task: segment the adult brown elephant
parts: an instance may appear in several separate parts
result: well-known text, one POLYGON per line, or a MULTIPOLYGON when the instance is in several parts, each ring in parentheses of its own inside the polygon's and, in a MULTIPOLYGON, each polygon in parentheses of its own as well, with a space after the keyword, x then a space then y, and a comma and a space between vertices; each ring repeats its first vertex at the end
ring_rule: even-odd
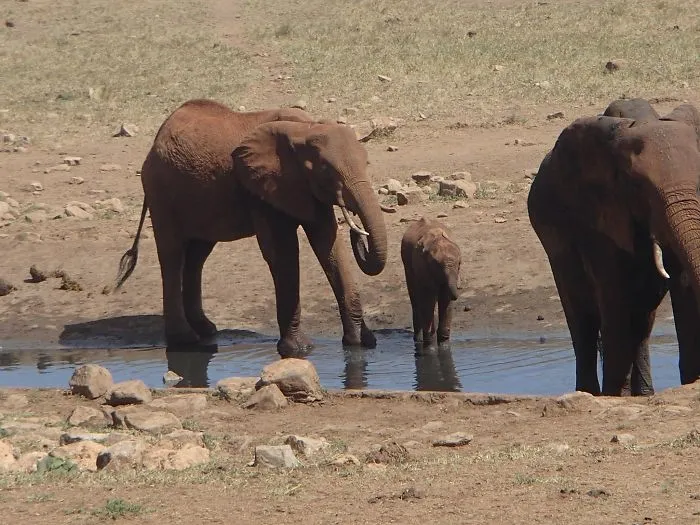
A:
POLYGON ((217 333, 216 326, 203 314, 201 288, 202 266, 217 242, 231 241, 255 235, 274 281, 280 338, 277 349, 282 356, 303 354, 312 346, 300 327, 298 226, 302 226, 337 298, 346 344, 373 347, 377 341, 364 322, 360 298, 347 255, 339 239, 333 205, 340 206, 349 227, 354 256, 363 273, 377 276, 386 265, 387 237, 381 209, 367 174, 367 153, 348 126, 317 123, 304 111, 285 110, 239 113, 211 100, 190 100, 174 111, 163 123, 143 164, 141 177, 145 195, 141 220, 133 246, 122 258, 116 289, 131 275, 137 260, 139 237, 147 208, 150 212, 162 275, 165 330, 168 346, 187 344, 217 333), (362 227, 355 224, 349 212, 359 215, 362 227))
POLYGON ((553 149, 543 160, 528 197, 528 210, 531 223, 547 254, 572 338, 576 359, 576 389, 598 394, 602 391, 598 381, 596 343, 600 332, 603 345, 603 395, 620 395, 624 393, 634 364, 630 388, 633 395, 653 394, 649 363, 648 342, 658 305, 670 288, 679 344, 679 364, 681 383, 689 383, 700 377, 700 318, 698 307, 700 295, 700 205, 697 194, 700 163, 697 134, 689 117, 698 112, 682 106, 661 120, 640 115, 640 121, 604 116, 578 119, 561 133, 553 149))

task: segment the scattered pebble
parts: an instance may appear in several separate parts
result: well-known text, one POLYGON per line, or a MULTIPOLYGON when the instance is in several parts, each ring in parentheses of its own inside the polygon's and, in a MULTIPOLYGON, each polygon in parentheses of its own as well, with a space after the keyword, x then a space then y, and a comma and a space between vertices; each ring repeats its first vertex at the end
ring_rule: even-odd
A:
POLYGON ((439 446, 444 447, 457 447, 466 445, 470 443, 473 439, 473 435, 460 432, 457 432, 436 440, 432 444, 437 447, 439 446))
POLYGON ((396 146, 391 145, 387 146, 387 151, 390 152, 394 152, 399 150, 400 149, 396 146))
POLYGON ((392 78, 388 76, 384 75, 378 75, 378 79, 381 81, 386 82, 392 82, 392 78))

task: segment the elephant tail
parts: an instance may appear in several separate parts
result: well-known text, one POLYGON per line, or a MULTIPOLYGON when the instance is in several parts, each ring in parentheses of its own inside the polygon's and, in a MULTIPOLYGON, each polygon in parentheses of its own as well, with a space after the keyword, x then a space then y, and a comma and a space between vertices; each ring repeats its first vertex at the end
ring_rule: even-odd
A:
POLYGON ((134 271, 138 258, 138 246, 148 207, 145 196, 144 199, 140 220, 132 247, 125 252, 120 261, 118 273, 114 285, 110 287, 108 285, 103 291, 104 294, 108 294, 119 289, 134 271))

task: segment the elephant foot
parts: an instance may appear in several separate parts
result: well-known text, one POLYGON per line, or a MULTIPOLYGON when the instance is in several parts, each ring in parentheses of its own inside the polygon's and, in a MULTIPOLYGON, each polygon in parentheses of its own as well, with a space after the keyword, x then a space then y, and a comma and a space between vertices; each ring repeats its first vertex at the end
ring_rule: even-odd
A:
POLYGON ((216 335, 218 331, 216 325, 207 318, 206 316, 202 315, 202 316, 190 319, 188 319, 190 325, 199 336, 203 338, 207 338, 216 335))
POLYGON ((359 335, 355 330, 351 333, 346 333, 343 335, 342 344, 345 346, 358 346, 370 349, 376 348, 376 338, 372 331, 367 327, 363 320, 362 322, 359 335))
POLYGON ((307 356, 313 347, 312 343, 304 334, 300 334, 295 337, 286 337, 279 340, 277 344, 277 350, 279 355, 283 358, 298 358, 307 356))
POLYGON ((197 344, 200 340, 200 337, 192 328, 188 327, 185 330, 181 329, 176 331, 172 330, 170 331, 166 331, 166 342, 168 347, 179 347, 197 344))
POLYGON ((447 331, 438 331, 437 336, 437 341, 439 344, 449 342, 450 338, 450 330, 445 330, 447 331))

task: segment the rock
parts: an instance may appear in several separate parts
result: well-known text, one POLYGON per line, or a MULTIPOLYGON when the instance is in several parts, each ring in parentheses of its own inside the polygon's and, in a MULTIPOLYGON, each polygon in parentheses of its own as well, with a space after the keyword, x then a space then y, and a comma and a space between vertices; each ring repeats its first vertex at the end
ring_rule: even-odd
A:
POLYGON ((448 214, 443 212, 437 214, 437 218, 447 218, 448 216, 448 214))
POLYGON ((504 66, 502 65, 494 65, 492 69, 497 72, 503 71, 504 70, 504 66))
POLYGON ((291 435, 286 438, 285 443, 289 445, 294 451, 308 458, 313 456, 329 448, 330 445, 325 438, 318 439, 294 435, 291 435))
POLYGON ((163 383, 167 386, 171 387, 176 385, 183 380, 183 377, 172 371, 168 370, 163 377, 163 383))
POLYGON ((448 181, 443 181, 439 183, 438 195, 445 197, 461 197, 472 198, 475 194, 477 190, 477 186, 473 182, 466 180, 452 180, 448 181))
POLYGON ((546 116, 547 120, 563 119, 565 116, 563 112, 559 111, 557 112, 556 112, 549 114, 546 116))
POLYGON ((179 450, 165 449, 153 449, 145 453, 143 459, 143 466, 149 470, 181 470, 205 463, 209 460, 210 454, 209 450, 203 447, 189 445, 179 450))
POLYGON ((0 279, 0 297, 6 296, 8 295, 12 292, 16 290, 16 287, 10 283, 1 278, 0 279))
POLYGON ((73 411, 66 421, 73 426, 79 426, 87 424, 94 426, 103 426, 108 424, 111 422, 111 418, 108 419, 102 411, 92 407, 78 406, 73 411))
POLYGON ((112 198, 108 199, 95 201, 95 205, 98 209, 102 209, 113 212, 118 213, 123 213, 125 210, 124 206, 121 201, 117 198, 112 198))
POLYGON ((37 471, 37 464, 49 455, 47 452, 39 451, 34 451, 23 454, 18 460, 17 458, 16 466, 18 471, 28 473, 33 473, 37 471))
POLYGON ((66 216, 71 217, 75 217, 81 219, 91 219, 95 211, 91 206, 82 202, 74 201, 67 204, 64 210, 66 216))
POLYGON ((118 415, 123 417, 124 424, 127 428, 154 434, 159 434, 168 433, 183 428, 180 420, 173 414, 169 412, 156 411, 152 411, 145 408, 136 408, 118 415))
POLYGON ((342 113, 343 115, 347 115, 347 116, 351 115, 355 115, 359 113, 359 109, 355 107, 345 107, 347 108, 343 108, 342 113))
POLYGON ((336 119, 336 123, 339 124, 343 124, 343 125, 347 124, 348 120, 349 119, 345 116, 340 116, 336 119))
POLYGON ((59 441, 59 445, 66 445, 83 441, 91 441, 97 443, 103 443, 109 436, 109 434, 101 433, 88 433, 70 432, 66 432, 61 435, 59 441))
POLYGON ((107 394, 107 404, 114 406, 133 404, 139 404, 150 403, 152 400, 152 395, 150 389, 140 380, 130 380, 114 384, 107 394))
POLYGON ((610 73, 614 72, 627 67, 627 61, 623 59, 612 59, 605 64, 605 69, 610 73))
POLYGON ((123 168, 118 164, 111 163, 107 164, 104 164, 99 167, 100 171, 105 172, 119 171, 123 168))
POLYGON ((300 467, 301 464, 294 454, 292 448, 288 445, 272 446, 260 445, 255 447, 255 456, 253 466, 261 466, 271 468, 291 468, 300 467))
POLYGON ((44 173, 47 174, 54 172, 65 172, 70 171, 71 167, 67 164, 61 164, 53 166, 44 169, 44 173))
POLYGON ((45 222, 48 218, 48 213, 44 210, 37 210, 30 212, 25 215, 25 221, 32 223, 38 223, 45 222))
POLYGON ((409 205, 418 204, 426 201, 430 197, 420 188, 414 187, 401 190, 396 193, 397 199, 397 204, 401 206, 405 205, 409 205))
POLYGON ((366 142, 375 137, 382 136, 387 136, 393 133, 398 126, 398 122, 394 119, 389 117, 378 117, 371 120, 352 125, 353 128, 359 141, 366 142))
POLYGON ((113 387, 113 380, 110 372, 105 368, 98 365, 88 364, 77 368, 69 381, 69 385, 72 393, 86 397, 89 399, 95 399, 107 393, 109 389, 113 387))
POLYGON ((496 217, 494 220, 495 223, 499 224, 506 223, 507 221, 507 219, 503 217, 496 217))
POLYGON ((29 191, 36 192, 40 192, 44 190, 42 183, 37 181, 34 181, 29 183, 29 191))
POLYGON ((636 439, 634 435, 626 433, 622 433, 620 434, 616 434, 612 436, 611 441, 613 443, 618 443, 624 445, 630 445, 635 443, 636 439))
POLYGON ((337 466, 356 465, 360 465, 361 463, 359 459, 356 456, 348 454, 342 454, 336 457, 329 463, 332 465, 337 466))
POLYGON ((203 432, 198 432, 182 429, 178 430, 175 430, 163 436, 159 441, 159 445, 165 448, 179 449, 187 445, 204 446, 203 432))
POLYGON ((98 455, 106 448, 102 445, 91 441, 81 441, 57 447, 49 453, 51 457, 70 460, 76 464, 80 470, 97 471, 97 461, 98 455))
POLYGON ((130 125, 131 124, 122 123, 119 130, 113 134, 113 137, 132 137, 136 136, 137 129, 136 126, 130 125))
POLYGON ((84 179, 83 177, 75 176, 73 177, 71 177, 71 179, 69 182, 70 184, 79 185, 84 183, 84 179))
POLYGON ((253 377, 232 377, 222 379, 216 383, 216 390, 223 399, 234 402, 246 399, 255 392, 255 386, 259 378, 253 377))
POLYGON ((276 361, 266 366, 262 371, 260 380, 256 383, 256 390, 271 384, 276 384, 285 396, 297 402, 311 402, 323 399, 323 394, 320 385, 320 381, 314 365, 310 361, 303 359, 288 358, 276 361))
POLYGON ((380 446, 378 450, 371 451, 367 456, 366 461, 368 463, 393 464, 402 463, 408 460, 409 456, 408 450, 402 445, 395 442, 391 442, 380 446))
POLYGON ((582 411, 589 411, 594 408, 599 406, 593 395, 589 393, 580 391, 575 391, 577 392, 568 393, 556 398, 556 403, 562 408, 567 410, 582 411))
POLYGON ((207 406, 207 396, 204 394, 182 394, 176 395, 168 396, 154 400, 149 405, 149 407, 171 412, 181 418, 186 418, 205 410, 207 406))
POLYGON ((420 171, 412 174, 411 176, 412 180, 416 182, 420 186, 428 184, 433 176, 433 173, 426 171, 420 171))
POLYGON ((4 440, 0 440, 0 472, 13 472, 18 470, 17 459, 20 455, 9 442, 4 440))
POLYGON ((387 146, 387 151, 390 152, 395 152, 399 150, 400 149, 396 146, 391 145, 387 146))
POLYGON ((335 97, 328 97, 326 100, 327 103, 335 103, 337 100, 337 98, 335 97))
POLYGON ((378 194, 383 195, 389 195, 389 190, 386 188, 382 187, 377 190, 378 194))
POLYGON ((457 432, 444 437, 433 441, 433 446, 452 447, 457 447, 469 444, 473 439, 473 435, 460 432, 457 432))
POLYGON ((131 469, 137 466, 141 465, 144 455, 149 447, 141 440, 130 439, 119 442, 106 448, 99 453, 96 460, 96 467, 100 470, 107 468, 111 470, 131 469))
POLYGON ((466 171, 457 171, 459 172, 454 172, 450 174, 449 179, 452 180, 456 181, 461 180, 465 181, 472 182, 472 175, 470 172, 466 171))
POLYGON ((636 419, 645 411, 645 407, 643 405, 635 404, 630 404, 628 405, 614 406, 607 408, 596 417, 604 418, 627 419, 631 420, 636 419))
POLYGON ((403 186, 401 182, 395 179, 390 178, 382 187, 387 189, 389 195, 394 195, 398 192, 403 190, 403 186))
POLYGON ((379 80, 385 82, 390 82, 392 81, 391 77, 385 76, 387 75, 381 75, 381 74, 377 76, 379 80))
POLYGON ((284 408, 288 405, 287 399, 276 384, 270 384, 259 389, 241 406, 244 408, 253 408, 261 410, 272 410, 284 408))
POLYGON ((300 99, 291 105, 290 107, 299 109, 304 110, 306 109, 308 105, 306 100, 300 99))
POLYGON ((80 164, 82 160, 82 158, 81 157, 73 156, 65 156, 63 160, 64 164, 68 165, 69 166, 76 166, 80 164))

